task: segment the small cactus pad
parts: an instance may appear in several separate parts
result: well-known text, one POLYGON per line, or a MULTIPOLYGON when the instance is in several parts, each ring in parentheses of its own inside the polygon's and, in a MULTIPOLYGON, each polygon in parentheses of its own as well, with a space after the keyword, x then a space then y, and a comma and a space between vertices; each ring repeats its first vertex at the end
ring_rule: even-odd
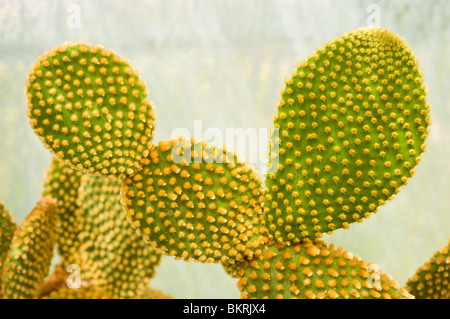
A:
POLYGON ((416 299, 450 299, 450 248, 449 250, 450 243, 450 239, 446 246, 442 247, 439 251, 435 252, 432 258, 418 269, 412 278, 409 279, 406 284, 406 288, 410 294, 414 295, 416 299))
POLYGON ((335 249, 333 245, 328 245, 320 240, 316 240, 289 246, 281 246, 274 244, 267 247, 260 258, 247 262, 240 271, 241 278, 238 283, 242 298, 259 299, 267 298, 272 299, 297 299, 364 298, 412 298, 404 288, 399 289, 397 282, 388 275, 379 271, 375 265, 364 262, 358 257, 340 248, 335 249))
POLYGON ((111 50, 107 50, 99 45, 94 46, 81 42, 68 42, 44 53, 30 71, 26 87, 30 125, 46 147, 73 168, 81 169, 90 174, 121 177, 134 172, 139 166, 139 161, 146 156, 152 137, 154 117, 153 106, 146 99, 148 93, 144 83, 130 65, 128 60, 123 59, 111 50))
POLYGON ((238 162, 235 154, 228 152, 223 148, 217 148, 204 142, 192 139, 189 141, 181 137, 167 141, 163 141, 151 148, 149 157, 143 160, 142 170, 124 180, 122 190, 122 201, 129 220, 146 242, 151 243, 168 255, 188 261, 193 260, 203 262, 232 262, 251 258, 263 240, 260 230, 262 223, 262 215, 261 203, 263 199, 261 191, 261 181, 255 172, 246 164, 238 162))
POLYGON ((148 284, 149 280, 154 276, 155 267, 159 265, 161 253, 145 243, 136 233, 127 220, 120 202, 120 183, 112 179, 99 176, 84 175, 81 182, 79 203, 81 208, 77 213, 78 218, 82 224, 82 230, 80 234, 81 245, 80 250, 82 260, 81 271, 82 278, 91 284, 102 289, 109 295, 115 298, 126 298, 133 297, 139 289, 148 284))
POLYGON ((67 265, 76 263, 76 256, 78 252, 79 244, 78 237, 80 225, 76 218, 75 212, 78 208, 77 199, 78 201, 78 191, 83 173, 81 171, 73 169, 55 156, 51 160, 50 167, 46 174, 46 179, 44 185, 43 196, 50 196, 57 200, 57 224, 55 228, 55 237, 58 253, 61 258, 61 262, 67 265))
POLYGON ((274 126, 279 135, 278 142, 272 144, 268 175, 266 181, 265 218, 269 232, 269 239, 284 243, 297 243, 306 238, 316 238, 340 228, 348 228, 350 223, 359 222, 368 217, 395 194, 414 172, 414 168, 425 148, 424 141, 428 133, 429 111, 423 79, 417 63, 403 39, 383 28, 363 28, 343 35, 320 48, 307 60, 299 63, 291 78, 287 80, 274 117, 274 126))
POLYGON ((11 251, 4 275, 5 283, 3 297, 7 299, 12 299, 35 298, 37 295, 49 271, 53 254, 54 241, 53 230, 55 223, 56 205, 56 201, 50 197, 45 197, 38 202, 36 206, 26 218, 16 231, 13 238, 11 251))
POLYGON ((0 296, 1 298, 3 287, 3 276, 9 255, 12 241, 14 233, 17 227, 11 216, 11 212, 5 208, 4 204, 0 200, 0 296))

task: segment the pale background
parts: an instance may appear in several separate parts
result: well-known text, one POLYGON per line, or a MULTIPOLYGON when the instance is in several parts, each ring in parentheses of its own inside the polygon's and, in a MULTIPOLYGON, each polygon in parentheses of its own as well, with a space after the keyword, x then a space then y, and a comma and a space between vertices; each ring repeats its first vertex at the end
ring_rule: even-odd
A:
MULTIPOLYGON (((107 1, 0 1, 0 198, 12 212, 17 222, 21 222, 39 198, 44 174, 51 157, 28 126, 24 85, 29 69, 41 53, 68 40, 82 40, 93 44, 100 43, 128 59, 148 85, 151 99, 156 106, 157 123, 156 140, 169 138, 175 128, 193 128, 194 120, 202 120, 204 129, 214 127, 223 131, 227 128, 270 128, 275 103, 283 86, 283 81, 300 61, 322 44, 345 32, 367 25, 369 4, 377 4, 380 10, 381 25, 399 34, 409 43, 421 65, 428 88, 432 122, 427 151, 417 169, 417 173, 396 197, 363 223, 352 225, 349 230, 340 230, 324 238, 379 266, 403 285, 416 269, 449 240, 450 230, 450 164, 450 80, 450 3, 446 1, 243 1, 190 1, 186 0, 142 1, 111 0, 107 1), (80 8, 80 28, 69 24, 71 15, 66 10, 74 3, 80 8)), ((225 274, 220 265, 212 264, 188 263, 165 257, 151 285, 179 298, 239 298, 236 281, 225 274)))

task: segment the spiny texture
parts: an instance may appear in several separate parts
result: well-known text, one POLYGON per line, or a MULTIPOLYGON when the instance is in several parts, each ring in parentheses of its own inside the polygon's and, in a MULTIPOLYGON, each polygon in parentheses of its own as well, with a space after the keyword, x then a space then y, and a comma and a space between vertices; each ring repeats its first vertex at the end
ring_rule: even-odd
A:
POLYGON ((57 224, 55 230, 55 236, 58 254, 61 258, 61 262, 68 265, 77 263, 76 257, 79 247, 79 242, 78 237, 80 229, 80 225, 76 218, 75 213, 78 208, 77 199, 78 201, 78 192, 80 185, 81 179, 83 172, 71 168, 54 156, 51 161, 50 167, 46 174, 46 180, 44 184, 43 196, 50 196, 57 200, 57 224))
POLYGON ((54 240, 53 229, 55 225, 56 201, 50 197, 45 197, 38 202, 36 206, 17 229, 14 235, 12 243, 12 247, 4 276, 5 285, 3 294, 3 298, 10 299, 35 298, 48 273, 53 255, 54 240))
POLYGON ((410 294, 414 295, 416 299, 450 299, 450 252, 449 254, 450 239, 449 242, 438 251, 436 251, 429 261, 416 270, 416 272, 413 277, 408 280, 406 284, 406 288, 410 294))
POLYGON ((274 244, 267 247, 260 258, 247 262, 240 271, 241 278, 238 283, 242 298, 260 299, 265 298, 306 299, 355 298, 412 298, 405 289, 399 289, 398 284, 388 275, 375 271, 374 265, 369 264, 339 247, 335 249, 333 245, 329 246, 322 241, 314 240, 306 243, 289 246, 279 246, 274 244))
POLYGON ((11 247, 13 236, 15 231, 17 227, 11 216, 11 212, 5 208, 4 204, 0 200, 0 297, 2 296, 4 275, 3 275, 5 270, 11 247))
POLYGON ((194 260, 204 262, 226 262, 231 263, 253 257, 253 253, 258 253, 263 238, 260 231, 262 221, 261 208, 262 197, 260 188, 261 182, 258 176, 248 165, 238 162, 235 154, 200 141, 190 141, 180 138, 162 142, 150 149, 150 155, 142 161, 142 170, 124 180, 122 190, 123 204, 129 220, 146 241, 169 255, 189 261, 194 260))
POLYGON ((270 170, 279 170, 269 174, 266 182, 265 217, 269 231, 269 239, 284 243, 297 243, 306 238, 316 238, 340 228, 348 228, 350 224, 368 217, 395 194, 414 172, 414 168, 420 159, 419 155, 424 151, 429 121, 429 107, 421 73, 417 63, 404 40, 389 31, 379 28, 363 28, 343 35, 320 48, 308 60, 301 62, 286 83, 274 117, 274 125, 279 134, 278 142, 271 144, 270 170))
POLYGON ((155 267, 159 264, 161 254, 149 245, 145 244, 128 222, 120 202, 120 184, 111 178, 107 178, 85 175, 82 179, 79 204, 81 208, 77 213, 82 226, 80 234, 81 271, 84 280, 88 281, 92 285, 98 287, 114 298, 127 298, 134 297, 138 290, 147 285, 149 281, 154 275, 155 267))
POLYGON ((147 155, 152 136, 154 116, 152 105, 146 99, 148 93, 144 83, 130 65, 129 61, 120 57, 111 50, 107 50, 99 45, 94 46, 81 42, 68 42, 41 55, 38 61, 30 71, 26 85, 30 123, 35 132, 40 138, 41 142, 67 164, 74 168, 81 169, 90 174, 121 177, 134 173, 139 166, 139 161, 147 155))

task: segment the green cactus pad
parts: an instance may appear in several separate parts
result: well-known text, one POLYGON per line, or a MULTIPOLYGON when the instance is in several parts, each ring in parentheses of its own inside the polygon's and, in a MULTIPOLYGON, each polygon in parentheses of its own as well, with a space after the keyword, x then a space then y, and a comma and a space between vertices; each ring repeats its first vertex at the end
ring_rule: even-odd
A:
POLYGON ((406 288, 410 294, 414 295, 416 299, 450 299, 450 239, 449 242, 438 251, 434 253, 433 257, 418 269, 412 278, 408 279, 406 284, 406 288))
POLYGON ((115 298, 127 298, 135 296, 138 290, 147 285, 150 279, 154 276, 155 270, 160 261, 161 253, 145 243, 136 233, 127 220, 120 202, 120 183, 112 179, 99 176, 84 175, 81 182, 79 203, 80 207, 77 217, 82 225, 80 236, 81 271, 82 279, 87 281, 91 284, 102 289, 109 295, 115 298))
POLYGON ((259 299, 333 299, 340 298, 351 299, 362 298, 366 299, 377 298, 412 298, 405 289, 399 288, 397 282, 388 275, 384 274, 372 265, 365 262, 356 256, 339 248, 335 249, 333 245, 328 245, 321 241, 316 240, 288 246, 281 246, 274 244, 267 247, 260 258, 246 262, 240 273, 241 278, 238 283, 242 298, 259 299))
POLYGON ((122 183, 122 201, 129 220, 146 242, 150 243, 167 254, 187 261, 192 260, 203 262, 226 262, 231 263, 253 257, 264 239, 260 230, 262 226, 262 215, 261 203, 263 199, 261 191, 261 180, 253 170, 245 163, 238 163, 236 155, 222 148, 218 148, 201 141, 189 140, 179 138, 161 142, 150 150, 150 156, 143 160, 142 171, 125 179, 122 183))
POLYGON ((306 238, 312 239, 340 228, 348 228, 351 223, 361 221, 377 211, 378 207, 393 197, 414 173, 414 168, 420 159, 419 155, 424 151, 429 121, 429 107, 421 73, 417 63, 403 39, 385 29, 377 28, 362 28, 344 35, 328 43, 305 61, 299 63, 291 78, 287 80, 274 117, 274 126, 279 132, 279 141, 271 145, 271 155, 266 183, 265 216, 270 239, 283 243, 297 243, 306 238))
POLYGON ((0 297, 2 296, 3 286, 3 275, 5 270, 11 247, 13 236, 15 231, 17 227, 11 216, 11 212, 5 208, 4 204, 0 200, 0 297))
POLYGON ((4 275, 4 286, 3 297, 7 299, 14 299, 35 298, 37 295, 49 271, 53 254, 54 241, 53 230, 55 225, 56 205, 56 201, 50 197, 45 197, 38 202, 36 206, 17 229, 13 237, 12 246, 4 275))
POLYGON ((81 42, 68 42, 44 53, 30 71, 26 85, 28 104, 27 114, 30 119, 30 125, 39 137, 42 143, 68 165, 94 175, 98 175, 122 177, 135 172, 139 167, 139 161, 146 156, 152 137, 154 117, 153 106, 146 99, 148 93, 144 83, 130 65, 128 60, 123 59, 111 50, 107 50, 99 45, 94 46, 81 42))
POLYGON ((71 168, 54 156, 51 161, 50 167, 46 173, 46 179, 44 185, 43 196, 50 196, 57 200, 57 224, 55 228, 55 237, 58 253, 61 258, 61 262, 67 265, 78 263, 76 257, 78 253, 79 243, 78 237, 80 230, 79 222, 77 221, 75 213, 78 208, 77 199, 78 201, 78 192, 83 172, 71 168))

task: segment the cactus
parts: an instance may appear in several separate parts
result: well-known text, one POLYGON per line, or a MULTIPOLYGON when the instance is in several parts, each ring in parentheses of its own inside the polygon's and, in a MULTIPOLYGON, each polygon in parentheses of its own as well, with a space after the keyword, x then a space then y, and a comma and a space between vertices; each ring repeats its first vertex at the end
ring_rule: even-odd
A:
POLYGON ((348 228, 351 223, 361 221, 394 196, 413 174, 415 165, 419 162, 427 132, 429 108, 422 77, 417 63, 404 40, 387 30, 379 28, 362 28, 343 35, 321 47, 305 61, 300 62, 282 92, 282 98, 277 104, 277 112, 274 116, 274 127, 279 130, 279 140, 271 146, 279 155, 272 151, 271 168, 278 162, 278 172, 269 174, 266 181, 265 218, 269 232, 269 239, 282 243, 298 243, 307 238, 312 239, 340 228, 348 228))
MULTIPOLYGON (((414 173, 425 146, 429 122, 429 109, 422 77, 417 62, 403 39, 383 28, 363 28, 345 34, 321 47, 305 61, 300 62, 282 92, 273 121, 280 137, 271 145, 269 169, 265 184, 249 165, 238 161, 236 155, 225 148, 182 137, 152 144, 155 115, 144 84, 128 62, 110 50, 80 42, 70 42, 43 54, 30 72, 26 86, 30 124, 42 142, 54 154, 43 194, 56 198, 58 225, 35 225, 35 234, 55 232, 58 249, 64 264, 69 262, 81 265, 84 286, 77 290, 67 289, 63 284, 67 277, 59 269, 43 284, 49 253, 26 248, 31 257, 45 257, 39 269, 31 262, 32 272, 22 271, 23 280, 11 280, 14 271, 20 270, 14 258, 24 251, 21 240, 14 240, 6 274, 5 297, 82 298, 163 298, 170 297, 147 286, 162 254, 189 261, 220 263, 230 276, 237 278, 242 298, 384 298, 443 297, 447 297, 448 271, 442 269, 447 248, 425 269, 437 275, 418 273, 414 282, 427 282, 401 288, 393 278, 340 247, 336 248, 320 240, 321 236, 367 218, 395 195, 414 173), (425 294, 421 285, 429 286, 425 294)), ((44 242, 44 250, 50 247, 52 235, 44 242)))
POLYGON ((55 226, 56 201, 50 197, 45 197, 38 202, 36 206, 17 229, 12 240, 12 246, 8 257, 6 260, 6 268, 3 274, 4 281, 3 298, 11 299, 34 298, 38 293, 48 273, 53 255, 54 241, 53 230, 55 226))
POLYGON ((260 205, 262 200, 260 189, 261 182, 257 175, 245 164, 236 163, 236 155, 223 149, 215 147, 201 141, 188 140, 180 138, 162 142, 151 148, 149 157, 143 160, 142 170, 124 180, 122 190, 124 207, 130 221, 138 230, 145 240, 169 255, 189 261, 194 260, 204 262, 233 262, 253 258, 253 254, 258 253, 263 238, 259 229, 262 218, 260 205))
POLYGON ((407 281, 406 286, 407 291, 418 299, 450 299, 450 255, 449 253, 450 239, 447 244, 440 249, 441 250, 435 252, 431 258, 416 270, 415 274, 407 281))
POLYGON ((55 236, 57 251, 63 264, 68 265, 76 263, 75 257, 79 248, 79 241, 78 239, 80 230, 79 223, 77 222, 75 213, 78 208, 78 193, 83 173, 66 165, 55 156, 51 160, 50 167, 46 174, 42 196, 50 196, 57 200, 57 224, 55 228, 55 236))
POLYGON ((41 142, 69 166, 97 175, 121 177, 134 173, 139 167, 139 161, 146 156, 152 138, 154 115, 152 104, 146 100, 148 93, 144 83, 130 65, 129 61, 120 57, 111 50, 107 50, 98 45, 94 46, 81 42, 68 42, 43 54, 29 73, 26 89, 28 101, 28 115, 31 126, 39 137, 41 142))
POLYGON ((96 176, 83 175, 81 182, 79 204, 80 208, 77 214, 81 229, 79 237, 80 243, 80 259, 81 273, 90 284, 99 288, 114 298, 129 298, 134 296, 147 286, 150 280, 154 275, 154 271, 160 261, 161 254, 151 246, 145 244, 128 223, 120 203, 120 184, 113 179, 96 176))
POLYGON ((13 220, 10 211, 5 208, 4 204, 0 200, 0 297, 2 296, 4 275, 3 277, 6 268, 7 260, 10 253, 11 246, 13 237, 16 230, 17 226, 13 220))
POLYGON ((387 274, 370 274, 374 267, 340 248, 336 249, 318 240, 324 233, 331 234, 335 229, 348 228, 352 222, 360 222, 393 197, 414 173, 414 167, 420 160, 419 156, 425 149, 424 141, 428 134, 429 112, 424 83, 417 63, 404 40, 387 30, 380 28, 362 28, 343 35, 321 47, 305 61, 300 62, 285 86, 274 117, 274 127, 279 130, 279 138, 271 146, 269 167, 272 171, 267 175, 264 208, 264 218, 269 244, 258 259, 247 261, 237 268, 226 268, 232 275, 237 274, 240 278, 238 286, 244 298, 406 298, 413 297, 387 274), (381 276, 379 285, 370 285, 367 280, 372 275, 381 276))

